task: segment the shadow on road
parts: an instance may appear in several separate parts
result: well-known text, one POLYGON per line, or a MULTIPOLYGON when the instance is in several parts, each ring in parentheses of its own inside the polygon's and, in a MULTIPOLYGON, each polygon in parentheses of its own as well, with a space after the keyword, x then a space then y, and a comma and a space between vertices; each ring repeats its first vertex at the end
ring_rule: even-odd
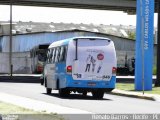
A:
POLYGON ((70 99, 75 100, 102 100, 100 101, 106 100, 111 101, 113 100, 105 98, 101 99, 95 99, 91 96, 87 95, 88 96, 85 96, 81 94, 71 94, 65 97, 60 97, 58 93, 53 93, 49 94, 45 93, 42 93, 42 94, 50 96, 59 98, 64 99, 68 99, 72 100, 70 99))

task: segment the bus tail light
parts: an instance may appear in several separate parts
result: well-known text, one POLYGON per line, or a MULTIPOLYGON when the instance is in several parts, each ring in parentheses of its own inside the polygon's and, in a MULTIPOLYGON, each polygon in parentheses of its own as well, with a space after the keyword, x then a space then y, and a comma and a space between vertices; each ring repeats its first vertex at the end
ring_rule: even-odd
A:
POLYGON ((117 68, 115 67, 113 67, 112 70, 112 74, 115 75, 116 75, 117 68))
POLYGON ((67 73, 72 73, 72 66, 67 66, 67 73))

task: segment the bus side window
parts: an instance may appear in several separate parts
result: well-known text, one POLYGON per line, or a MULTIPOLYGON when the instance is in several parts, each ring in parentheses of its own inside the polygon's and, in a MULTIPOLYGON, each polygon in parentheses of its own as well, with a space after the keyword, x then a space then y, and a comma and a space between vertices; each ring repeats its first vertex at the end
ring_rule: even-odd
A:
POLYGON ((65 62, 67 58, 67 54, 68 46, 63 47, 65 48, 64 57, 65 62))
POLYGON ((55 61, 56 48, 54 48, 53 51, 52 59, 52 63, 56 62, 55 61))
POLYGON ((61 47, 58 48, 58 49, 57 62, 60 62, 60 57, 61 47))
POLYGON ((66 51, 67 47, 68 46, 63 46, 61 52, 61 61, 65 61, 66 59, 66 53, 67 49, 66 51))
POLYGON ((59 62, 65 61, 64 60, 63 56, 64 48, 64 47, 62 45, 60 53, 60 57, 59 62))
POLYGON ((59 48, 56 48, 55 61, 56 62, 58 62, 58 60, 59 48))

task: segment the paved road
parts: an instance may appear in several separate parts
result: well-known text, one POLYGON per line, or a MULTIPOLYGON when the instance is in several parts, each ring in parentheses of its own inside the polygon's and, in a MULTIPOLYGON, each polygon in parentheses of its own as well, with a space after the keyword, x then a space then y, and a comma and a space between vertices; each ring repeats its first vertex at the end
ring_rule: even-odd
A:
POLYGON ((91 112, 96 113, 160 113, 160 102, 145 100, 133 98, 124 97, 120 96, 105 94, 104 99, 102 100, 96 100, 92 99, 91 95, 89 95, 86 97, 84 97, 80 95, 76 95, 74 94, 67 98, 63 99, 58 97, 57 91, 52 91, 54 92, 50 95, 45 94, 45 88, 39 84, 33 83, 5 83, 1 82, 0 85, 0 91, 2 92, 11 94, 21 96, 38 100, 56 104, 68 107, 75 108, 91 112))

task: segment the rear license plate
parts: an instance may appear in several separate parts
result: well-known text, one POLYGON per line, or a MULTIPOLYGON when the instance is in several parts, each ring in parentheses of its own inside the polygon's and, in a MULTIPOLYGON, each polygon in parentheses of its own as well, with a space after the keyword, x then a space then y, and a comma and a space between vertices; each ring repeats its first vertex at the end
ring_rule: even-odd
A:
POLYGON ((90 82, 89 81, 88 86, 96 86, 96 83, 92 82, 90 82))

